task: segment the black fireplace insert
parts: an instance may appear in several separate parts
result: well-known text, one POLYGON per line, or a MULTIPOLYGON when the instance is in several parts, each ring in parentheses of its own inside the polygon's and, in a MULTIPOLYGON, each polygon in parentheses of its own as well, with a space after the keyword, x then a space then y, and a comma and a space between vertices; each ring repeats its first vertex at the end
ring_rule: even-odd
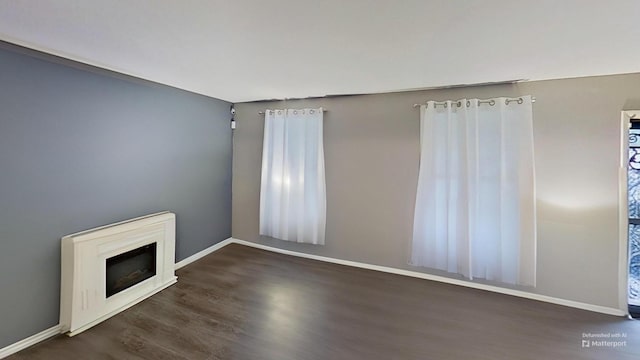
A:
POLYGON ((106 260, 106 296, 107 298, 156 275, 156 253, 157 243, 152 243, 107 259, 106 260))

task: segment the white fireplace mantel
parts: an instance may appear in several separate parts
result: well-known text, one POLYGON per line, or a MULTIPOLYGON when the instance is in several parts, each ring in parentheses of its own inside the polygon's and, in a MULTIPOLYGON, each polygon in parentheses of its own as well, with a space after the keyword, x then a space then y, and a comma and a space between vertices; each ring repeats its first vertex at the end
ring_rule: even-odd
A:
POLYGON ((71 336, 75 335, 124 310, 173 284, 177 281, 174 270, 175 252, 175 213, 162 212, 62 237, 61 260, 61 299, 60 320, 61 330, 71 336), (156 242, 156 275, 109 297, 106 297, 106 259, 156 242))

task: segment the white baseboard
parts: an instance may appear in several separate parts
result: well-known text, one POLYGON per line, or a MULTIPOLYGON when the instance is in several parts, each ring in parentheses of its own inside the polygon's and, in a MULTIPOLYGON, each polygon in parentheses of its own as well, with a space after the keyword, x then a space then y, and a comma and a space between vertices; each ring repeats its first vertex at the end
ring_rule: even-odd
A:
POLYGON ((524 291, 477 283, 413 271, 346 260, 308 254, 294 251, 286 250, 264 245, 243 240, 232 238, 230 242, 278 253, 300 257, 332 263, 389 273, 436 281, 483 290, 540 301, 601 313, 618 316, 627 316, 626 312, 620 309, 591 304, 532 293, 524 291))
POLYGON ((45 340, 57 335, 61 333, 59 324, 55 326, 10 345, 0 349, 0 359, 7 357, 24 349, 45 340))
MULTIPOLYGON (((545 302, 611 315, 626 316, 626 312, 619 309, 585 303, 548 296, 517 290, 453 279, 435 275, 389 267, 333 258, 287 250, 233 238, 229 238, 184 259, 175 264, 175 270, 179 269, 230 244, 234 243, 273 252, 331 263, 401 275, 446 283, 499 293, 545 302)), ((0 349, 0 359, 4 358, 28 347, 61 333, 60 325, 56 325, 48 329, 15 343, 0 349)))
POLYGON ((210 254, 231 243, 232 243, 233 238, 228 238, 209 247, 180 261, 175 264, 175 271, 191 263, 200 259, 205 256, 210 254))

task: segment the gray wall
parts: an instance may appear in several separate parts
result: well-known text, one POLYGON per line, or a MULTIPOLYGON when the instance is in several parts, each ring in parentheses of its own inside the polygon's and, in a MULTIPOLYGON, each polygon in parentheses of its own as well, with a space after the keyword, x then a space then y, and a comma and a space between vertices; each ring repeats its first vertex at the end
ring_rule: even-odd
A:
POLYGON ((177 218, 176 260, 181 260, 230 236, 231 212, 231 136, 229 125, 229 103, 172 88, 95 70, 89 72, 60 64, 59 58, 48 61, 21 54, 19 49, 4 45, 0 53, 0 348, 57 324, 59 313, 60 257, 60 238, 67 234, 163 210, 175 211, 177 218))
POLYGON ((232 235, 236 238, 302 252, 404 269, 428 272, 408 265, 419 160, 419 112, 412 104, 429 100, 477 98, 531 94, 537 98, 534 108, 535 159, 536 163, 538 233, 537 288, 523 290, 565 299, 618 308, 618 169, 620 149, 620 110, 640 109, 640 74, 621 75, 523 83, 514 85, 502 85, 278 102, 264 102, 236 104, 238 125, 234 134, 232 235), (263 123, 263 116, 256 113, 267 108, 298 108, 325 106, 324 135, 327 190, 327 239, 324 247, 284 242, 259 236, 259 200, 263 123))

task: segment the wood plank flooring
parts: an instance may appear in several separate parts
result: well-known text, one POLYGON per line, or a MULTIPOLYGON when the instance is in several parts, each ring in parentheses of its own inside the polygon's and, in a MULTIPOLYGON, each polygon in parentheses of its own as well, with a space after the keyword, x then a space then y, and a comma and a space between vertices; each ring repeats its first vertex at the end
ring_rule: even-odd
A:
POLYGON ((640 359, 640 321, 631 320, 457 286, 292 257, 233 244, 179 270, 177 284, 104 322, 72 338, 61 335, 13 355, 7 359, 262 359, 268 360, 345 359, 491 359, 640 359), (582 347, 583 333, 626 333, 626 347, 582 347))

